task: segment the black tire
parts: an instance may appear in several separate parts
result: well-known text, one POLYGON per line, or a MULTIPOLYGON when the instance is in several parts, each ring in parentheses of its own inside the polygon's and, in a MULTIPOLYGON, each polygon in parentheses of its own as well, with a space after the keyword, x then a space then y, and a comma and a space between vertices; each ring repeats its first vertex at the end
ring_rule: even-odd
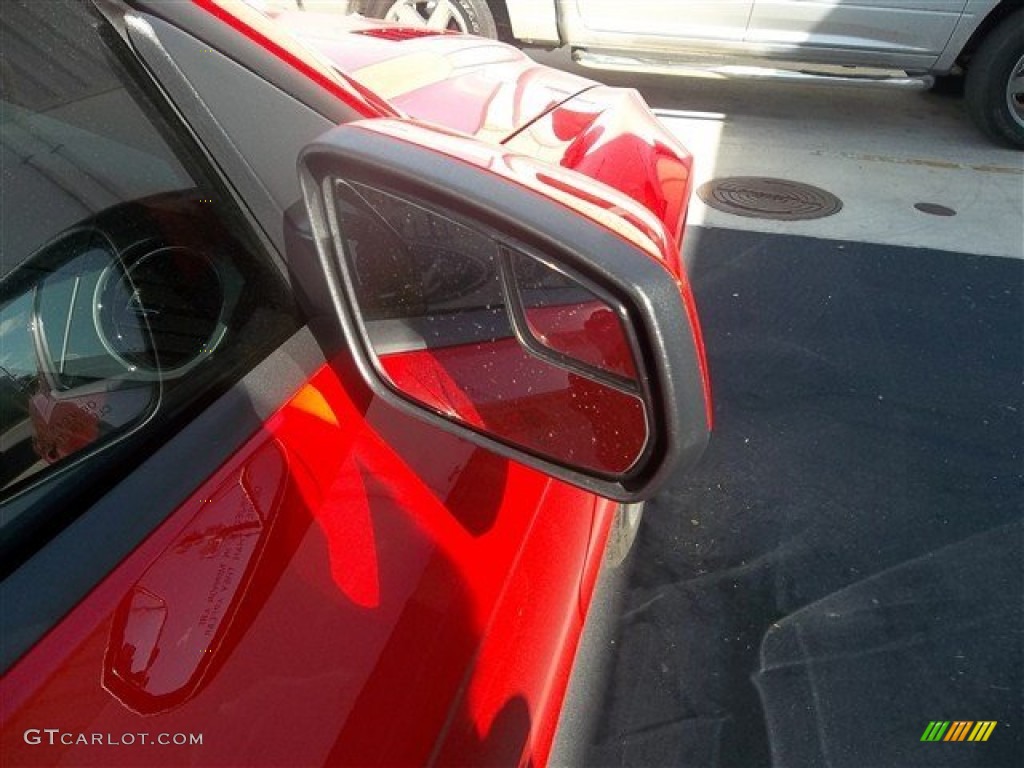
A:
POLYGON ((1017 11, 1007 18, 984 39, 969 64, 965 86, 968 112, 976 123, 989 137, 1002 144, 1024 149, 1024 11, 1017 11))
POLYGON ((964 76, 960 75, 947 74, 934 76, 932 85, 929 90, 932 94, 945 97, 955 97, 959 98, 964 96, 965 91, 964 76))
MULTIPOLYGON (((485 0, 447 0, 453 14, 453 18, 447 29, 464 32, 494 39, 498 39, 498 31, 494 16, 485 0)), ((424 25, 431 12, 435 7, 437 0, 366 0, 361 6, 361 12, 366 16, 384 19, 398 6, 414 6, 424 25)))

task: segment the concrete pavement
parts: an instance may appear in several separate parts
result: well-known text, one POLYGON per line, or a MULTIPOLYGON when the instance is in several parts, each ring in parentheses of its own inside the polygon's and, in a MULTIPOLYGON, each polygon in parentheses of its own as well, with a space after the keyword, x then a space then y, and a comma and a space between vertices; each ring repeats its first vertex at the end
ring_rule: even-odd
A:
POLYGON ((690 224, 752 231, 944 250, 1024 259, 1024 153, 992 145, 970 122, 961 99, 925 92, 925 83, 912 87, 870 83, 842 86, 825 81, 779 82, 761 77, 725 77, 711 73, 693 77, 630 74, 583 69, 572 64, 566 51, 532 52, 540 60, 613 85, 638 88, 665 123, 695 156, 695 188, 712 178, 737 175, 776 177, 816 185, 838 196, 845 204, 840 214, 808 222, 776 222, 738 217, 710 209, 695 197, 691 204, 690 224), (915 203, 935 203, 955 210, 955 217, 937 217, 914 209, 915 203))

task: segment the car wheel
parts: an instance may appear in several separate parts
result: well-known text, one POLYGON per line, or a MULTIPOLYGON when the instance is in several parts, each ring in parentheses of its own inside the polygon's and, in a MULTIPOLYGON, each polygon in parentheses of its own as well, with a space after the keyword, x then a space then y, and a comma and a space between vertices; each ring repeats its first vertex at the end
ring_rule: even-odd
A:
POLYGON ((932 83, 929 89, 931 93, 940 96, 957 97, 959 98, 964 96, 965 90, 964 78, 962 74, 934 75, 932 83))
POLYGON ((498 33, 494 17, 485 0, 369 0, 362 5, 364 15, 411 26, 425 26, 430 28, 457 31, 497 39, 498 33))
POLYGON ((972 117, 983 131, 998 142, 1024 149, 1024 11, 1018 11, 1009 17, 985 39, 971 61, 967 72, 966 87, 967 106, 972 117))

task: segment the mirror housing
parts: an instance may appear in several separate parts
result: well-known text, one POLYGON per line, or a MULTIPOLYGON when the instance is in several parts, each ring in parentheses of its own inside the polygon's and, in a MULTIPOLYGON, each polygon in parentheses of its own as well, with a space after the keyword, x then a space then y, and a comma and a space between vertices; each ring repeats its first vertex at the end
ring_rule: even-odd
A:
POLYGON ((697 462, 710 432, 710 401, 699 323, 676 245, 656 216, 630 198, 584 176, 439 129, 405 121, 375 119, 334 128, 303 151, 299 163, 300 178, 318 252, 336 311, 357 364, 376 394, 394 406, 507 457, 619 502, 649 497, 673 472, 697 462))

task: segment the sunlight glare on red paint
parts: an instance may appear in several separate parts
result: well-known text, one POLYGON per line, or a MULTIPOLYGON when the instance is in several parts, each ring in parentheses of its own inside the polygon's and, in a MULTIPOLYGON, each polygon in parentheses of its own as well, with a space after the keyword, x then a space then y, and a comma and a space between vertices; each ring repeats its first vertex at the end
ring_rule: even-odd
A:
POLYGON ((191 0, 194 4, 222 21, 359 113, 362 117, 397 117, 400 113, 380 97, 319 59, 314 53, 286 33, 267 17, 239 0, 191 0))

